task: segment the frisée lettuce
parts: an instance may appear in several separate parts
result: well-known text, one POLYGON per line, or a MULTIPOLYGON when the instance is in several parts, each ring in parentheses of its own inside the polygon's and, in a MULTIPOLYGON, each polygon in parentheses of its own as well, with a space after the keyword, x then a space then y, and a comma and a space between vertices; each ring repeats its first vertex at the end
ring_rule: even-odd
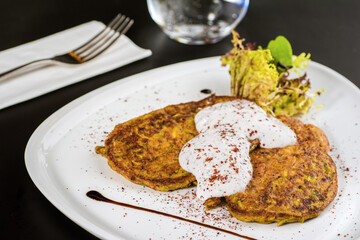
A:
POLYGON ((292 116, 306 113, 315 102, 315 96, 321 92, 318 91, 312 94, 307 91, 310 89, 310 82, 305 73, 303 73, 310 61, 310 54, 301 53, 298 57, 293 55, 291 46, 288 40, 284 36, 279 36, 274 40, 270 41, 266 49, 260 47, 256 49, 250 44, 243 46, 244 39, 240 39, 238 34, 233 30, 233 38, 232 42, 235 47, 229 52, 225 56, 221 57, 222 65, 229 65, 229 71, 231 79, 231 95, 243 97, 254 101, 265 110, 275 115, 287 115, 292 116), (290 79, 289 76, 291 72, 295 73, 299 77, 290 79))

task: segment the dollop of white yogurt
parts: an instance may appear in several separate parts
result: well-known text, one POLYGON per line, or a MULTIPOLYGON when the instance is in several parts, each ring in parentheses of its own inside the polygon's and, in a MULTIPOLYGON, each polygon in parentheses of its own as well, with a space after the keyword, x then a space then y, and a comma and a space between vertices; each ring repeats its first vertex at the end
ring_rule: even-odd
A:
POLYGON ((297 139, 295 133, 288 127, 279 120, 266 114, 266 112, 253 102, 245 100, 236 100, 216 104, 201 110, 195 117, 196 128, 199 134, 184 145, 179 155, 179 161, 182 168, 195 175, 197 182, 197 197, 204 201, 209 198, 227 196, 244 191, 248 183, 251 179, 253 170, 250 160, 249 153, 250 145, 249 140, 259 139, 261 148, 282 148, 287 146, 296 144, 297 139))

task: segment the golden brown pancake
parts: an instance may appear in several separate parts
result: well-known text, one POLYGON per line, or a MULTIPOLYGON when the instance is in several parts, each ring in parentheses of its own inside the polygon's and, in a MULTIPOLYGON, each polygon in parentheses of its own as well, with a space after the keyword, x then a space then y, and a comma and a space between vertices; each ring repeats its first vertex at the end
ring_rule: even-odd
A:
POLYGON ((245 191, 225 198, 231 215, 242 221, 251 222, 267 223, 276 222, 280 225, 289 222, 302 222, 310 218, 318 216, 323 209, 333 200, 337 193, 337 177, 335 164, 331 158, 327 153, 329 150, 329 143, 325 134, 318 128, 310 124, 304 124, 299 120, 285 116, 278 117, 296 133, 298 141, 296 145, 290 146, 284 148, 270 149, 258 148, 250 153, 251 161, 253 168, 253 176, 245 191))
POLYGON ((108 159, 108 163, 112 169, 118 172, 131 181, 135 183, 147 186, 156 190, 165 191, 173 190, 187 187, 193 184, 196 180, 192 174, 182 169, 179 163, 178 158, 179 153, 184 144, 198 134, 195 127, 194 118, 197 112, 203 108, 219 102, 227 101, 237 99, 233 97, 217 97, 214 95, 200 101, 168 106, 163 108, 138 117, 117 125, 105 141, 105 147, 96 147, 95 151, 108 159))

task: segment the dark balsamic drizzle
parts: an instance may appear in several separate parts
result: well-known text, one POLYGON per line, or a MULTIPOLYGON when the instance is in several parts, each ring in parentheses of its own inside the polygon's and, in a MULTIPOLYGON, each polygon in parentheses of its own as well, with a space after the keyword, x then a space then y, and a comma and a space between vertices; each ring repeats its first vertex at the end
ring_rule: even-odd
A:
POLYGON ((255 239, 247 236, 242 235, 223 229, 209 225, 199 222, 184 218, 173 215, 158 211, 141 207, 119 202, 109 199, 105 197, 100 193, 96 191, 92 190, 86 193, 86 195, 90 198, 94 200, 110 203, 125 207, 131 208, 135 209, 149 212, 161 215, 168 217, 174 218, 178 220, 184 221, 198 225, 209 228, 214 230, 219 231, 233 235, 239 237, 246 239, 252 240, 256 240, 255 239))
POLYGON ((213 92, 209 89, 203 89, 199 92, 206 94, 210 94, 213 92))

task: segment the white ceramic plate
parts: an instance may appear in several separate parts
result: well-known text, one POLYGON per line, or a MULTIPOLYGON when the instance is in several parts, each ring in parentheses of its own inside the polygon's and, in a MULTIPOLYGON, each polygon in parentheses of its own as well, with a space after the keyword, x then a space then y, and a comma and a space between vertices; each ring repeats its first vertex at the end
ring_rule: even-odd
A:
POLYGON ((318 99, 317 104, 324 104, 324 108, 311 110, 302 120, 316 125, 324 130, 330 141, 332 148, 331 155, 336 163, 338 171, 339 189, 337 197, 317 218, 301 223, 288 224, 278 227, 274 224, 241 223, 230 215, 224 206, 206 213, 194 196, 195 188, 184 189, 171 192, 160 192, 131 183, 108 167, 106 160, 94 153, 94 147, 103 144, 103 140, 116 124, 165 106, 205 98, 207 94, 199 93, 204 88, 210 89, 218 95, 229 95, 229 76, 226 68, 220 67, 219 56, 171 65, 135 75, 110 84, 83 96, 60 109, 40 125, 30 139, 25 152, 26 167, 33 181, 40 190, 58 209, 75 222, 96 236, 108 239, 202 239, 239 239, 234 236, 189 223, 150 213, 92 200, 85 195, 90 190, 96 190, 111 199, 160 211, 202 222, 258 239, 348 239, 360 237, 360 184, 359 177, 360 155, 358 149, 360 142, 360 90, 341 75, 322 65, 312 62, 308 68, 308 75, 312 82, 313 89, 324 89, 328 91, 318 99))

